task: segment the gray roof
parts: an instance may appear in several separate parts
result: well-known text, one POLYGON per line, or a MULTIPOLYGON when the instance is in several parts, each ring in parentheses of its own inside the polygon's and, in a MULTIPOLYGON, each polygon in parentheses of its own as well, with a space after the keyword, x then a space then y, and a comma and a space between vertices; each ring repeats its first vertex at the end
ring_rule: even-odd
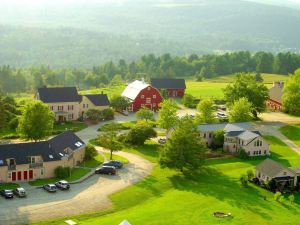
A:
POLYGON ((278 81, 274 82, 274 83, 273 87, 269 89, 269 99, 270 99, 277 102, 282 104, 282 100, 283 92, 284 82, 282 81, 278 81))
POLYGON ((71 131, 67 131, 47 141, 35 142, 26 143, 8 144, 0 145, 0 166, 6 165, 6 159, 13 158, 15 159, 17 165, 30 163, 29 162, 28 156, 35 156, 40 155, 43 159, 44 162, 61 160, 60 159, 65 155, 64 151, 67 147, 72 150, 75 150, 79 148, 84 145, 84 142, 71 131), (83 145, 80 146, 74 145, 79 142, 83 145))
POLYGON ((106 94, 92 94, 88 95, 83 95, 85 96, 96 106, 109 106, 110 104, 110 103, 106 94))
MULTIPOLYGON (((256 170, 272 178, 282 171, 283 170, 289 170, 289 169, 285 167, 279 163, 275 161, 270 159, 267 159, 265 160, 256 166, 256 170)), ((292 172, 294 171, 292 171, 290 170, 292 172)))
POLYGON ((156 88, 161 89, 186 89, 185 81, 184 79, 180 79, 164 78, 155 78, 151 79, 151 85, 156 88))
POLYGON ((242 133, 238 135, 238 138, 242 140, 246 140, 244 141, 254 139, 260 136, 260 135, 254 132, 250 131, 246 131, 242 132, 242 133))
POLYGON ((205 132, 210 132, 218 130, 224 130, 225 132, 238 131, 243 131, 249 129, 251 129, 252 125, 249 123, 224 123, 220 124, 207 124, 199 125, 198 128, 200 131, 205 132))
POLYGON ((54 87, 52 88, 38 88, 38 91, 39 99, 45 103, 68 102, 79 102, 81 101, 81 97, 78 94, 76 87, 54 87))

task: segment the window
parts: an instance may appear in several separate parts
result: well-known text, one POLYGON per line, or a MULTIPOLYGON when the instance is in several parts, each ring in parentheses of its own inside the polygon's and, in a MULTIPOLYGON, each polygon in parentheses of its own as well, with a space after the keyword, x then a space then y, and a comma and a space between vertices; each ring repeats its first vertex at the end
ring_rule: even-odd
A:
POLYGON ((244 141, 242 141, 242 145, 244 145, 244 141))
POLYGON ((153 99, 156 99, 156 95, 153 95, 153 99))
POLYGON ((45 174, 44 173, 43 169, 41 169, 41 175, 45 174))
POLYGON ((63 108, 65 107, 61 106, 58 106, 58 111, 63 111, 63 108))
POLYGON ((262 146, 262 141, 260 141, 260 146, 262 146))
POLYGON ((11 173, 8 173, 8 178, 11 178, 11 173))
POLYGON ((203 137, 206 138, 206 133, 205 134, 204 132, 203 137))
POLYGON ((287 172, 283 172, 283 175, 287 175, 287 172))
POLYGON ((68 105, 68 110, 73 110, 73 105, 68 105))
POLYGON ((209 132, 209 138, 213 137, 212 136, 211 132, 210 134, 209 132))
POLYGON ((142 107, 146 106, 144 105, 146 104, 141 104, 142 107))
POLYGON ((71 120, 73 119, 73 114, 68 114, 68 119, 71 120))
POLYGON ((153 103, 153 107, 156 107, 156 103, 153 103))
POLYGON ((144 99, 144 95, 141 95, 141 99, 144 99))
POLYGON ((264 154, 266 154, 266 150, 264 150, 264 154))
POLYGON ((151 98, 146 98, 146 102, 147 104, 151 103, 151 98))
POLYGON ((83 104, 83 108, 85 108, 85 104, 83 104))
POLYGON ((250 155, 250 151, 248 151, 247 154, 250 155))
POLYGON ((52 106, 49 108, 53 111, 54 110, 54 106, 52 106))
POLYGON ((261 155, 261 150, 259 150, 259 155, 261 155))

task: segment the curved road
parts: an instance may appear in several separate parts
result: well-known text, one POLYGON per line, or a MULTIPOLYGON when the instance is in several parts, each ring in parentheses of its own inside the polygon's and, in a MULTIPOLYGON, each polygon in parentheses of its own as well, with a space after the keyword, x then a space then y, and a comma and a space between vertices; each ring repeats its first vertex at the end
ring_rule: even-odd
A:
POLYGON ((15 198, 11 200, 7 200, 1 197, 0 200, 0 224, 3 225, 24 224, 36 221, 45 220, 53 218, 64 217, 106 209, 110 207, 111 203, 108 197, 109 195, 138 181, 149 174, 153 166, 153 164, 137 155, 125 152, 114 153, 129 159, 129 163, 124 166, 116 176, 96 175, 93 176, 81 183, 72 185, 69 191, 59 191, 53 194, 45 192, 43 189, 38 189, 25 184, 28 193, 28 197, 24 199, 15 198))

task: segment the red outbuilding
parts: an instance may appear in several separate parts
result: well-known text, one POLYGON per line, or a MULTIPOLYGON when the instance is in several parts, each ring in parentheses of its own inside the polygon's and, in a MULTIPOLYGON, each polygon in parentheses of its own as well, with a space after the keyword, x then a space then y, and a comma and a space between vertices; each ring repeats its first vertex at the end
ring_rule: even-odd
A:
POLYGON ((269 89, 269 97, 267 101, 267 107, 272 110, 277 111, 281 111, 283 106, 282 98, 283 94, 284 82, 282 81, 276 81, 273 83, 273 87, 269 89))
POLYGON ((179 79, 163 78, 159 78, 157 79, 151 79, 151 85, 156 88, 160 90, 166 90, 168 97, 183 97, 185 92, 186 87, 184 79, 179 79))
POLYGON ((131 103, 129 107, 128 106, 128 111, 133 111, 133 112, 137 111, 142 107, 146 107, 154 111, 155 111, 159 108, 159 104, 163 101, 163 99, 158 89, 155 88, 148 84, 143 81, 136 80, 128 85, 124 91, 123 90, 122 96, 127 98, 129 99, 131 103))

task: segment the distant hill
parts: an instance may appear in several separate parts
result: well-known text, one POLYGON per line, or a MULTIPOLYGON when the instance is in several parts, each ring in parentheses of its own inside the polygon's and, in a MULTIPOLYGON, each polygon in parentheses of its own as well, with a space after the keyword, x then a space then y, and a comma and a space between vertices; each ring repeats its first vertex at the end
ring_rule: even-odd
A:
POLYGON ((129 60, 134 59, 144 54, 151 53, 159 54, 168 52, 179 55, 194 53, 218 52, 242 50, 257 51, 261 50, 274 52, 283 51, 289 51, 300 52, 300 9, 238 0, 185 0, 165 1, 161 0, 139 1, 134 0, 116 1, 111 0, 100 3, 94 2, 83 4, 62 5, 56 4, 42 5, 34 7, 25 5, 17 6, 8 4, 0 6, 0 20, 2 25, 0 29, 0 64, 9 64, 21 66, 44 63, 56 67, 88 67, 99 64, 110 59, 115 60, 122 58, 129 60))

